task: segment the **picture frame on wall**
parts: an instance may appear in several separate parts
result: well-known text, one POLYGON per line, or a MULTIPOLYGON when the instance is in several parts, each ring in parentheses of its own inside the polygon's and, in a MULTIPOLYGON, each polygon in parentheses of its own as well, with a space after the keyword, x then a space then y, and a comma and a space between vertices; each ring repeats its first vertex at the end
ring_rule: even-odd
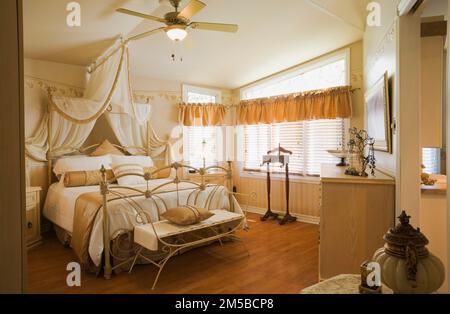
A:
POLYGON ((389 81, 388 72, 385 72, 383 76, 365 93, 366 119, 367 131, 370 137, 375 139, 374 149, 383 152, 392 153, 392 141, 391 118, 391 114, 389 94, 389 81))

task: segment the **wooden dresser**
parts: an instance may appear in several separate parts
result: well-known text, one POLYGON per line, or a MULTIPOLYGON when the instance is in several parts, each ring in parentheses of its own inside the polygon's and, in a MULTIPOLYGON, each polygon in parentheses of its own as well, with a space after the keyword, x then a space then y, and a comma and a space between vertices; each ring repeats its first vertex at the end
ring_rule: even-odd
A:
POLYGON ((40 197, 41 187, 27 187, 26 190, 26 236, 28 249, 40 244, 41 240, 40 219, 41 212, 40 211, 40 197))
POLYGON ((345 167, 338 167, 334 165, 323 164, 321 172, 321 196, 319 263, 319 279, 324 280, 340 274, 360 274, 360 264, 371 259, 375 251, 384 245, 383 235, 395 224, 395 183, 394 179, 377 171, 375 177, 370 176, 366 178, 349 176, 345 175, 345 167))

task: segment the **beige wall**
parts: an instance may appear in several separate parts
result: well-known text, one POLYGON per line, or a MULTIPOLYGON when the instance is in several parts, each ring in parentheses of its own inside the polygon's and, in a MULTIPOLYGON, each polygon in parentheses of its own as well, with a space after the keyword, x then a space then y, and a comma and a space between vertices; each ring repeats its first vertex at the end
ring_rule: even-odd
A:
MULTIPOLYGON (((292 179, 290 190, 291 199, 290 202, 290 211, 302 220, 309 222, 317 222, 320 215, 320 201, 321 189, 318 178, 304 182, 301 180, 292 179)), ((364 89, 363 74, 364 70, 363 63, 363 43, 360 41, 341 49, 350 48, 351 59, 350 62, 350 72, 351 84, 356 90, 353 94, 353 116, 349 124, 360 129, 364 128, 364 89)), ((251 206, 256 208, 252 210, 259 210, 267 208, 267 203, 266 180, 264 176, 252 177, 248 175, 241 176, 239 168, 241 168, 238 162, 234 170, 235 177, 234 181, 239 193, 246 193, 257 192, 257 200, 251 202, 251 206)), ((286 208, 285 201, 285 184, 284 180, 274 180, 272 183, 272 209, 276 211, 284 212, 286 208)), ((235 90, 233 94, 235 103, 239 101, 240 94, 239 90, 235 90)), ((241 197, 241 201, 245 200, 241 197)))
MULTIPOLYGON (((391 94, 392 117, 397 121, 398 111, 398 106, 396 85, 397 75, 397 38, 396 11, 398 0, 383 0, 379 1, 382 7, 382 19, 380 27, 373 27, 367 26, 364 37, 364 86, 366 90, 373 86, 376 81, 387 71, 389 76, 392 93, 391 94)), ((381 152, 376 152, 377 163, 377 167, 390 175, 395 176, 397 166, 398 142, 396 134, 393 134, 393 154, 381 152)))
POLYGON ((33 134, 42 118, 46 110, 48 102, 48 88, 57 89, 58 92, 70 95, 80 95, 85 85, 85 72, 83 67, 30 59, 24 59, 25 91, 25 132, 26 138, 33 134))
POLYGON ((393 135, 393 154, 376 152, 377 167, 396 178, 396 213, 406 210, 412 217, 411 223, 417 226, 420 220, 419 210, 420 206, 420 175, 421 155, 420 144, 421 136, 420 132, 421 118, 420 106, 421 92, 421 62, 420 13, 406 15, 402 17, 397 17, 397 7, 400 0, 385 0, 379 1, 382 7, 382 27, 371 27, 367 26, 364 37, 364 72, 366 89, 372 87, 375 81, 382 76, 385 71, 389 73, 391 93, 392 119, 396 125, 393 135))
MULTIPOLYGON (((444 264, 446 269, 448 269, 448 249, 449 241, 447 236, 448 232, 447 215, 447 195, 432 194, 423 192, 421 199, 420 228, 422 233, 426 236, 429 241, 427 248, 430 252, 439 258, 444 264)), ((448 277, 447 275, 442 286, 438 291, 442 293, 448 293, 448 277)))
POLYGON ((356 89, 353 95, 352 102, 353 100, 353 115, 350 122, 351 127, 356 127, 359 129, 363 129, 365 124, 364 123, 365 110, 364 99, 364 80, 363 76, 364 74, 363 51, 363 43, 364 42, 360 41, 349 46, 351 51, 350 70, 351 84, 354 89, 356 89))
MULTIPOLYGON (((61 94, 69 96, 81 96, 85 82, 85 71, 83 67, 29 59, 24 59, 24 102, 25 124, 25 138, 31 137, 38 127, 41 120, 47 109, 48 101, 48 88, 61 94)), ((27 160, 30 176, 30 184, 33 186, 40 186, 44 188, 43 197, 46 193, 47 183, 47 167, 46 163, 35 162, 31 160, 27 160)))
MULTIPOLYGON (((25 119, 26 123, 25 138, 30 137, 36 130, 48 106, 48 87, 61 94, 74 97, 82 96, 86 80, 85 69, 84 67, 70 65, 37 60, 25 59, 25 119)), ((170 139, 173 144, 178 141, 182 144, 182 134, 176 132, 178 124, 178 105, 182 100, 182 82, 167 81, 137 77, 133 77, 132 81, 136 101, 144 103, 149 102, 152 107, 152 114, 151 123, 157 135, 163 139, 170 139)), ((85 146, 99 143, 106 139, 118 144, 114 134, 104 118, 99 118, 91 134, 86 141, 85 146)), ((31 185, 44 187, 44 196, 47 186, 47 168, 45 163, 39 163, 29 160, 30 175, 31 185)), ((222 102, 227 105, 232 103, 231 90, 220 89, 222 93, 222 102)), ((163 163, 163 157, 155 158, 158 164, 163 163)), ((182 147, 177 153, 182 156, 182 147)))

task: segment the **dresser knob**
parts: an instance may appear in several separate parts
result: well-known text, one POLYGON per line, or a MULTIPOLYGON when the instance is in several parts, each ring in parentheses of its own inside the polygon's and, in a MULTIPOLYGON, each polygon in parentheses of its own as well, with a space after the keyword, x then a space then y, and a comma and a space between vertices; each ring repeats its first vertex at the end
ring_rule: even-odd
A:
POLYGON ((27 225, 28 229, 32 229, 33 225, 31 222, 27 222, 29 223, 27 225))

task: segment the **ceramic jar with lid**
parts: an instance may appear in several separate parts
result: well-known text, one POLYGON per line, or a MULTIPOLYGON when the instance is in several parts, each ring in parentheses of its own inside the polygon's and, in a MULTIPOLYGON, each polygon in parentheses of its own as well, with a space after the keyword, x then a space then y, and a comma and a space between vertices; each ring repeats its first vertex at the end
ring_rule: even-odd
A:
POLYGON ((440 288, 444 281, 445 273, 444 265, 437 257, 430 253, 426 247, 428 243, 428 239, 421 233, 419 228, 415 229, 409 223, 410 217, 403 211, 399 218, 400 223, 396 227, 389 230, 384 236, 385 246, 375 252, 373 260, 381 265, 381 274, 382 282, 396 293, 430 293, 434 292, 440 288))

